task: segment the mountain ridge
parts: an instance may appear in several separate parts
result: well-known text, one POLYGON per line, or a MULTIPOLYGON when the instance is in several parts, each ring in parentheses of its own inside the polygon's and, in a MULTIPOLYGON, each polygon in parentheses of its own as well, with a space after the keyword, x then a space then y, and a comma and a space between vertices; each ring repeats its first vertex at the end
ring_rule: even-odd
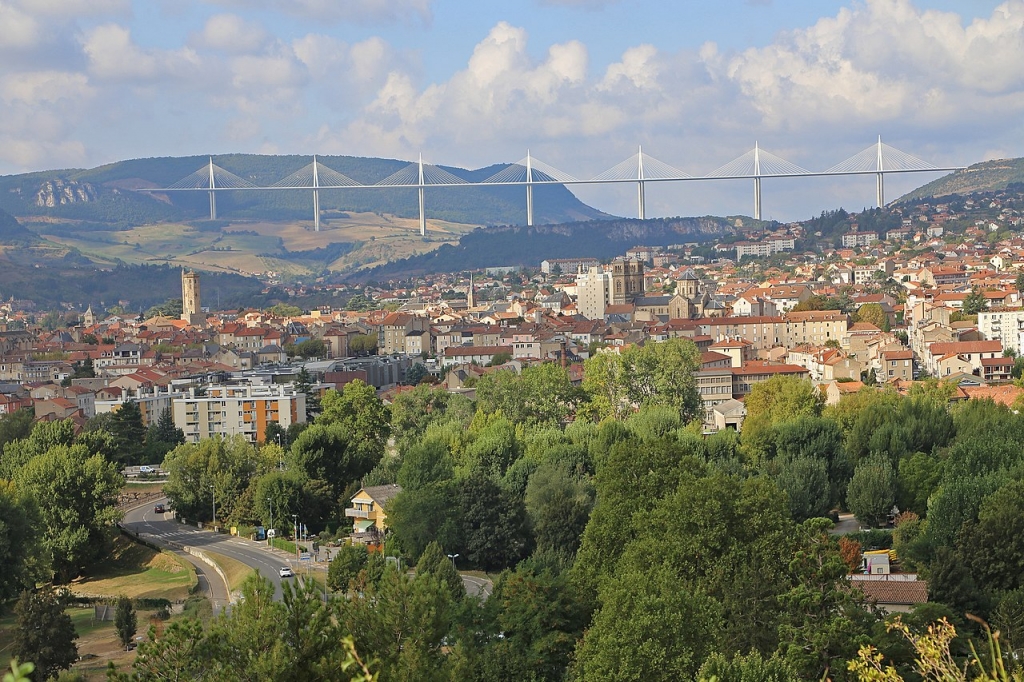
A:
POLYGON ((897 199, 896 204, 928 198, 934 198, 956 194, 965 194, 973 192, 1004 190, 1013 183, 1024 183, 1024 157, 992 160, 973 164, 965 169, 951 173, 921 186, 897 199))
MULTIPOLYGON (((158 157, 123 160, 89 169, 48 170, 0 177, 0 208, 18 217, 87 220, 128 226, 151 222, 194 220, 208 214, 207 193, 200 191, 156 193, 137 190, 165 188, 205 166, 210 158, 220 167, 256 185, 267 187, 310 164, 310 156, 286 155, 226 154, 210 156, 158 157)), ((492 186, 460 188, 428 187, 426 195, 429 218, 473 225, 494 225, 526 223, 525 194, 520 186, 492 186)), ((311 219, 312 207, 311 191, 221 191, 217 195, 218 213, 227 218, 287 220, 311 219)), ((400 217, 418 217, 418 201, 416 189, 392 189, 385 192, 360 189, 324 189, 319 192, 323 215, 347 211, 391 214, 400 217)), ((562 185, 535 185, 535 222, 543 224, 614 217, 585 204, 562 185)), ((371 185, 408 166, 411 162, 394 159, 341 156, 317 156, 318 162, 364 185, 371 185)), ((470 183, 484 180, 508 165, 500 164, 472 170, 449 166, 438 167, 470 183)))

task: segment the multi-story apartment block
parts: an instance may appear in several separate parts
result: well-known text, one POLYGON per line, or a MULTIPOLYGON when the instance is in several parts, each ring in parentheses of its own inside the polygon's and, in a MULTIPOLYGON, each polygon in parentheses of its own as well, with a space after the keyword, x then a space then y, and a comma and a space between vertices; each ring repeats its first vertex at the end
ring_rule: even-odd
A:
POLYGON ((853 248, 859 246, 868 246, 873 242, 878 240, 878 234, 875 232, 855 232, 846 234, 842 236, 842 246, 846 248, 853 248))
POLYGON ((263 442, 267 425, 273 422, 286 429, 293 423, 304 423, 306 419, 305 394, 296 393, 293 384, 281 384, 264 386, 243 385, 239 386, 208 386, 203 394, 192 387, 186 395, 173 401, 173 414, 175 425, 182 429, 188 442, 198 442, 202 439, 219 436, 226 437, 240 434, 252 443, 263 442))
POLYGON ((379 353, 383 354, 404 353, 406 348, 406 336, 413 331, 428 331, 430 323, 429 318, 402 312, 394 312, 385 317, 380 326, 378 345, 379 353))
POLYGON ((1012 349, 1015 353, 1020 354, 1024 348, 1024 309, 996 308, 978 313, 978 329, 986 340, 1001 340, 1004 349, 1012 349))
POLYGON ((577 312, 590 320, 604 320, 606 306, 611 303, 612 281, 612 273, 604 271, 599 265, 590 268, 584 273, 578 274, 576 279, 577 307, 577 312))
POLYGON ((788 344, 790 347, 801 344, 824 345, 831 340, 842 343, 847 333, 849 325, 849 316, 841 311, 833 310, 829 311, 818 311, 790 312, 786 316, 788 344))

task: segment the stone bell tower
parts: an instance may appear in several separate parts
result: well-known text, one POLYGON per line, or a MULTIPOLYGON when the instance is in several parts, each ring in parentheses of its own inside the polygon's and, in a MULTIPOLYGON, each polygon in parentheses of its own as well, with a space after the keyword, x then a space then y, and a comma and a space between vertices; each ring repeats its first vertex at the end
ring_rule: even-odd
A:
POLYGON ((191 325, 198 326, 202 325, 205 319, 201 312, 200 299, 200 291, 199 274, 195 272, 189 272, 182 268, 182 300, 183 310, 181 319, 187 322, 191 325))

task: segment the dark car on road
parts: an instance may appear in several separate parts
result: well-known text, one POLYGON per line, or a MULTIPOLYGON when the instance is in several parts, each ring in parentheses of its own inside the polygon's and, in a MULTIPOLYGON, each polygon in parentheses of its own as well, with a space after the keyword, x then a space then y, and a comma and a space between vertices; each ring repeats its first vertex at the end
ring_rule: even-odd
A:
POLYGON ((166 510, 164 505, 162 504, 157 504, 154 509, 154 513, 160 514, 165 513, 166 510))

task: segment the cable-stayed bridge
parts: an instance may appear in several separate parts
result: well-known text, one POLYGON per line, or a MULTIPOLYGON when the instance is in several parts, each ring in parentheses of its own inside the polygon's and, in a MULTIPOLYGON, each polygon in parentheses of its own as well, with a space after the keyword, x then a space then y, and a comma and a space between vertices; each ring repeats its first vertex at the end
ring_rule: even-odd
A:
POLYGON ((756 143, 751 150, 705 175, 693 175, 649 155, 640 146, 635 154, 592 178, 580 179, 538 160, 530 154, 481 181, 470 182, 435 165, 424 163, 421 155, 417 161, 372 184, 361 183, 324 165, 314 156, 310 164, 269 186, 258 186, 216 165, 211 156, 208 164, 166 188, 140 190, 153 193, 184 191, 206 191, 209 195, 211 220, 216 218, 216 193, 224 191, 252 191, 299 190, 312 192, 315 230, 320 230, 320 191, 335 189, 401 188, 418 190, 420 235, 426 235, 426 188, 454 187, 523 186, 525 190, 527 225, 534 225, 533 187, 538 185, 635 184, 637 189, 637 218, 645 219, 645 187, 647 183, 726 180, 749 180, 753 181, 754 219, 761 219, 762 180, 768 178, 785 178, 872 175, 876 176, 876 202, 878 207, 884 206, 884 175, 894 173, 963 171, 963 167, 939 167, 884 143, 879 136, 877 143, 823 171, 811 171, 764 150, 756 143))

